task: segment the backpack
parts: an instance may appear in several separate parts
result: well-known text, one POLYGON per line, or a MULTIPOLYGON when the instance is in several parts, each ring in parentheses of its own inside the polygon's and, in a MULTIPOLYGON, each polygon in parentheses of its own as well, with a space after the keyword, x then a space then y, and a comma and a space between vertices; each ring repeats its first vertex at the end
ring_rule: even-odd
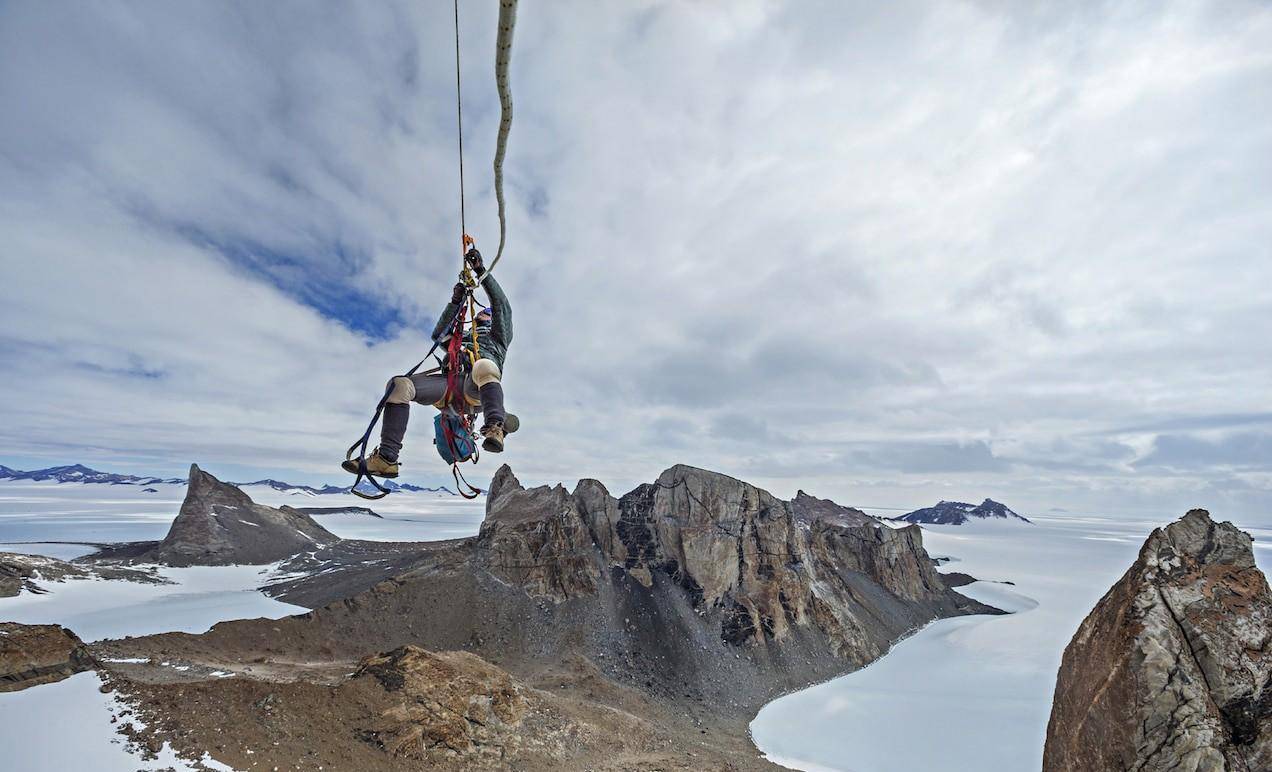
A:
POLYGON ((449 411, 440 412, 434 417, 435 445, 439 454, 447 464, 453 464, 470 460, 477 450, 469 426, 462 416, 449 411))

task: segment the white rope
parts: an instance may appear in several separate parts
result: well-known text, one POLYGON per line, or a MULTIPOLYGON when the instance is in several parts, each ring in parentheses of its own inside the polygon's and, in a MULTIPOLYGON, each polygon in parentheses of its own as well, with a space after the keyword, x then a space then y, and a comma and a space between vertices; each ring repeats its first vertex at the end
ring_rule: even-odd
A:
POLYGON ((516 19, 517 0, 501 0, 497 34, 495 70, 497 88, 501 105, 501 117, 493 165, 494 171, 494 186, 497 203, 500 232, 499 246, 495 257, 484 274, 490 274, 501 258, 505 247, 506 231, 505 200, 503 190, 503 163, 506 153, 507 141, 512 122, 513 108, 508 72, 511 58, 513 38, 516 19))

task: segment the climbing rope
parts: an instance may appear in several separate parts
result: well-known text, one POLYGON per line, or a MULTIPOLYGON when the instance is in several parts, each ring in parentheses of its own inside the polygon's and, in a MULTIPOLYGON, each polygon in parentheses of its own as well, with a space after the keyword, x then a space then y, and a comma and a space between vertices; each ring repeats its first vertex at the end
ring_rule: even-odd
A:
POLYGON ((494 259, 481 279, 493 271, 503 254, 506 238, 505 200, 503 190, 503 163, 506 153, 507 141, 512 122, 513 108, 509 78, 509 70, 516 17, 517 0, 501 0, 496 45, 496 59, 495 68, 496 84, 501 106, 501 119, 496 144, 496 151, 493 163, 495 192, 497 204, 500 233, 499 247, 494 259))
MULTIPOLYGON (((495 66, 496 84, 501 106, 501 117, 493 163, 494 181, 500 229, 500 242, 495 258, 480 276, 475 276, 465 262, 461 270, 461 281, 466 285, 466 294, 443 329, 452 329, 451 340, 462 340, 464 312, 476 310, 473 292, 492 272, 502 257, 506 240, 506 218, 503 188, 503 163, 512 120, 512 101, 508 75, 516 17, 517 0, 500 0, 495 66)), ((392 388, 391 381, 379 402, 364 434, 347 450, 346 461, 351 460, 355 450, 358 454, 358 472, 350 492, 363 498, 374 500, 387 496, 391 491, 370 474, 366 466, 366 452, 370 437, 381 418, 392 388), (364 478, 379 491, 378 495, 361 492, 358 488, 364 478)), ((466 230, 466 214, 462 109, 462 91, 458 0, 453 0, 453 14, 455 41, 456 96, 460 218, 461 222, 461 254, 466 254, 473 241, 466 230)), ((410 378, 440 348, 442 340, 435 340, 424 358, 403 375, 410 378)), ((451 357, 448 368, 433 368, 429 375, 447 369, 448 380, 453 377, 458 357, 451 357)), ((452 464, 457 484, 462 480, 457 464, 452 464)), ((473 334, 473 353, 478 352, 475 324, 473 334)), ((459 401, 464 400, 460 384, 459 401)), ((452 393, 449 383, 447 393, 452 393)))
POLYGON ((465 203, 465 194, 463 152, 462 95, 460 57, 460 40, 458 0, 454 0, 455 59, 458 151, 459 185, 459 197, 462 240, 461 253, 466 252, 466 241, 467 237, 465 203))

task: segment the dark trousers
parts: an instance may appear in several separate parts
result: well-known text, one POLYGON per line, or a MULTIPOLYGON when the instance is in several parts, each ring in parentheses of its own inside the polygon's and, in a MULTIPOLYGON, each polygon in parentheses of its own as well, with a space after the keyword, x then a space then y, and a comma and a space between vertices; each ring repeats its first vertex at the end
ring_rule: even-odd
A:
MULTIPOLYGON (((379 449, 381 457, 389 461, 396 461, 403 444, 409 420, 410 406, 406 403, 387 403, 384 409, 379 449)), ((469 375, 464 381, 464 393, 466 397, 480 402, 480 410, 486 424, 501 424, 505 421, 504 396, 502 386, 498 381, 489 383, 478 388, 469 375)), ((420 404, 432 406, 442 399, 446 391, 446 377, 442 375, 415 375, 410 377, 415 386, 416 394, 412 401, 420 404)))

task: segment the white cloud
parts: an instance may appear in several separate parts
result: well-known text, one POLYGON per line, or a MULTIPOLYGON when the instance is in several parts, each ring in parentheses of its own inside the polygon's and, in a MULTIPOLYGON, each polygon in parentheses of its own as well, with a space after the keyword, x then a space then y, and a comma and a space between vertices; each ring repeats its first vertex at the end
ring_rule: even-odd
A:
MULTIPOLYGON (((679 460, 719 469, 792 493, 796 487, 853 502, 906 505, 995 494, 1018 508, 1171 506, 1195 495, 1233 496, 1240 507, 1272 502, 1267 476, 1175 452, 1170 466, 1132 463, 1162 449, 1143 425, 1267 410, 1271 270, 1272 12, 1260 4, 1032 8, 1015 4, 644 4, 562 3, 523 9, 517 33, 514 85, 517 113, 509 155, 510 246, 499 273, 514 302, 517 334, 506 368, 510 407, 525 419, 506 456, 525 480, 598 477, 619 491, 679 460)), ((0 359, 8 377, 0 437, 14 454, 101 463, 122 452, 174 471, 188 461, 259 466, 264 473, 327 479, 387 376, 412 364, 453 277, 456 218, 450 19, 447 3, 315 9, 303 3, 74 9, 30 2, 0 9, 0 99, 19 108, 0 116, 0 233, 4 233, 0 359), (356 304, 377 308, 366 326, 393 326, 371 342, 347 327, 356 304)), ((492 250, 495 232, 488 166, 498 114, 491 80, 494 6, 463 7, 470 229, 492 250)), ((410 476, 441 478, 418 410, 406 457, 410 476)))

